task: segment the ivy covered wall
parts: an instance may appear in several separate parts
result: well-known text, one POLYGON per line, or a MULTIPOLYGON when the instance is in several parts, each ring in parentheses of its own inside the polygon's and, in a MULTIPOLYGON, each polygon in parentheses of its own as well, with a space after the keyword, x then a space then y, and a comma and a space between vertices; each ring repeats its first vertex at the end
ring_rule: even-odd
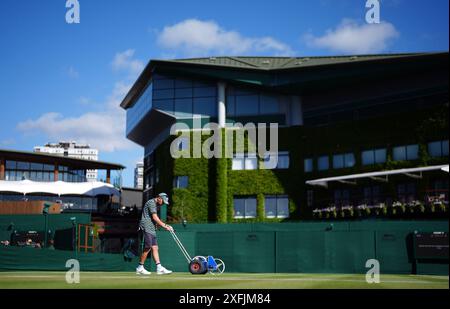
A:
MULTIPOLYGON (((312 217, 312 209, 306 206, 306 180, 341 175, 387 169, 448 163, 448 158, 430 158, 427 152, 427 142, 435 140, 448 139, 448 105, 420 112, 407 112, 387 117, 316 127, 287 127, 279 128, 279 151, 290 151, 290 168, 283 170, 231 170, 231 159, 180 158, 175 160, 170 157, 170 144, 174 137, 170 137, 167 141, 160 145, 156 151, 156 164, 160 170, 160 180, 155 187, 157 191, 171 192, 172 204, 169 210, 169 219, 177 223, 183 218, 193 223, 214 222, 270 222, 283 220, 264 218, 264 195, 285 194, 289 196, 290 218, 285 220, 308 219, 312 217), (336 154, 350 152, 355 154, 356 163, 354 167, 321 171, 315 165, 312 173, 304 173, 304 158, 316 158, 320 156, 336 154), (233 197, 240 195, 252 195, 257 197, 257 218, 233 220, 233 197), (420 150, 419 161, 393 161, 391 155, 393 146, 412 144, 419 144, 420 150), (388 159, 384 164, 365 166, 361 165, 361 151, 379 147, 387 147, 388 159), (173 189, 173 180, 174 176, 189 176, 188 188, 183 189, 173 189)), ((209 136, 202 136, 203 141, 209 136)))

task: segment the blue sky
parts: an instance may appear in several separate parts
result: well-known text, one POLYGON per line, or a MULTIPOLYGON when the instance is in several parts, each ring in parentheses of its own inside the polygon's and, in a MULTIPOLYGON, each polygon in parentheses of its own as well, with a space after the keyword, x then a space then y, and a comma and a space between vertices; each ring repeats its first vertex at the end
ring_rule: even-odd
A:
POLYGON ((100 160, 121 163, 127 167, 123 174, 124 185, 133 186, 133 166, 142 157, 143 149, 125 139, 125 113, 117 106, 146 63, 153 58, 176 58, 215 55, 267 55, 306 56, 343 54, 448 51, 449 41, 448 0, 419 1, 395 0, 380 0, 380 25, 370 25, 365 22, 365 0, 344 0, 210 1, 80 0, 80 24, 67 24, 65 20, 65 0, 1 0, 0 5, 0 120, 0 148, 30 150, 35 146, 62 139, 86 142, 100 149, 100 160))

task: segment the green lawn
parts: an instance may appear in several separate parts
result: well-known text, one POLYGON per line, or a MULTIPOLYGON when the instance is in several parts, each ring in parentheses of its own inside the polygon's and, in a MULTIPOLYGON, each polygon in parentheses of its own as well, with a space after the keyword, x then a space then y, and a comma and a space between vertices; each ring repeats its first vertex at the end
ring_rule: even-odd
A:
POLYGON ((381 282, 377 284, 368 284, 365 280, 365 275, 349 274, 260 274, 230 273, 219 275, 199 275, 195 276, 188 273, 178 273, 162 276, 152 275, 145 277, 136 275, 132 272, 81 272, 79 284, 67 284, 65 280, 65 272, 53 272, 32 271, 28 272, 0 272, 0 289, 11 288, 42 288, 46 289, 63 288, 119 288, 142 289, 156 289, 199 288, 206 289, 210 288, 217 289, 274 289, 278 288, 297 289, 356 288, 421 289, 449 289, 449 277, 445 276, 411 275, 381 275, 381 282))

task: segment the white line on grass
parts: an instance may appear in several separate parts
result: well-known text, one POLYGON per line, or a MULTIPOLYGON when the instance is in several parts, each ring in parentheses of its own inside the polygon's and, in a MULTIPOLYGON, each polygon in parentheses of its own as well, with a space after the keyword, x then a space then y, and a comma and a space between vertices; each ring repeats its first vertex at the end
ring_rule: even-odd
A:
MULTIPOLYGON (((303 282, 348 282, 359 283, 366 281, 362 278, 361 280, 353 279, 329 278, 253 278, 231 277, 212 276, 204 277, 197 276, 187 277, 178 277, 169 275, 159 276, 155 275, 145 276, 134 275, 134 276, 98 276, 93 277, 85 276, 81 273, 83 280, 113 279, 136 279, 140 280, 145 279, 155 279, 161 281, 172 281, 177 280, 181 281, 186 280, 201 280, 205 281, 209 280, 224 281, 268 281, 303 282)), ((57 279, 64 277, 61 275, 0 275, 0 278, 17 279, 15 278, 30 279, 52 278, 57 279)), ((381 277, 381 283, 406 284, 410 283, 415 284, 438 284, 438 282, 419 280, 383 280, 381 277)), ((445 277, 446 281, 448 281, 448 277, 445 277)), ((438 279, 444 279, 443 277, 438 279)))

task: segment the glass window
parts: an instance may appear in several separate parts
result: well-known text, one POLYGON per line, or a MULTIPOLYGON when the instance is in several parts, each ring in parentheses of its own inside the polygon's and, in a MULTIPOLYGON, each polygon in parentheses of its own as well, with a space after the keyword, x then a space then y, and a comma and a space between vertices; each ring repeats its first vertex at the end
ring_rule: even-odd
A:
POLYGON ((406 145, 407 160, 415 160, 419 159, 419 146, 417 145, 408 145, 407 147, 406 145))
POLYGON ((127 109, 126 114, 126 125, 127 133, 129 133, 139 122, 152 108, 152 95, 153 89, 152 84, 149 84, 142 93, 137 100, 133 106, 127 109))
MULTIPOLYGON (((33 170, 37 171, 39 170, 43 170, 43 164, 41 163, 30 163, 30 169, 33 170)), ((62 168, 61 166, 60 168, 62 168)))
POLYGON ((174 187, 177 188, 187 188, 188 184, 188 176, 176 176, 174 180, 174 187))
POLYGON ((167 112, 173 113, 174 109, 174 102, 171 98, 171 100, 156 100, 153 102, 156 110, 157 109, 167 112))
POLYGON ((258 160, 256 154, 248 154, 248 155, 245 159, 245 169, 248 170, 254 170, 258 168, 258 164, 257 162, 258 160))
POLYGON ((277 96, 271 95, 261 95, 260 98, 260 114, 275 114, 279 113, 278 98, 277 96))
POLYGON ((419 147, 416 143, 415 145, 410 145, 394 147, 393 150, 393 158, 395 161, 412 160, 417 160, 419 157, 419 147))
POLYGON ((318 169, 319 171, 328 170, 329 168, 329 157, 327 156, 322 156, 318 158, 318 169))
POLYGON ((279 152, 278 154, 274 153, 272 153, 266 154, 263 160, 264 161, 263 166, 266 169, 285 169, 289 168, 289 152, 279 152))
POLYGON ((435 142, 430 142, 428 145, 428 151, 430 156, 433 157, 439 157, 442 155, 441 142, 439 141, 435 142))
POLYGON ((375 159, 374 158, 374 153, 371 149, 370 151, 363 151, 362 154, 362 164, 365 165, 369 165, 374 164, 375 159))
POLYGON ((242 157, 235 156, 232 160, 232 170, 244 170, 244 163, 245 159, 246 158, 242 157))
POLYGON ((153 88, 156 89, 162 89, 173 88, 174 86, 174 80, 172 79, 161 79, 157 80, 154 80, 153 83, 153 88))
POLYGON ((235 110, 235 96, 227 96, 226 99, 226 108, 227 116, 231 116, 231 117, 235 116, 236 111, 235 110))
POLYGON ((175 102, 175 115, 180 116, 192 116, 192 99, 176 99, 175 102))
POLYGON ((245 216, 245 199, 241 198, 235 198, 234 201, 234 218, 244 218, 245 216))
POLYGON ((381 187, 377 185, 376 186, 372 186, 366 187, 363 188, 364 202, 365 203, 371 205, 372 205, 376 204, 380 202, 381 192, 381 187))
POLYGON ((393 160, 398 161, 402 161, 406 160, 406 147, 404 146, 400 146, 398 147, 394 147, 393 150, 393 160))
POLYGON ((237 96, 236 99, 236 116, 258 115, 258 96, 256 95, 252 95, 250 96, 237 96))
POLYGON ((386 162, 386 149, 379 149, 375 150, 375 163, 382 163, 386 162))
POLYGON ((277 168, 280 169, 285 169, 289 168, 289 162, 290 164, 289 158, 289 154, 290 153, 286 152, 281 153, 281 151, 278 155, 278 161, 277 168))
POLYGON ((17 162, 15 161, 7 160, 5 166, 6 170, 7 169, 15 170, 17 165, 16 166, 17 162))
POLYGON ((54 169, 54 165, 46 164, 44 164, 43 169, 43 170, 48 171, 53 171, 54 169))
POLYGON ((216 87, 202 87, 200 88, 194 88, 194 97, 215 97, 216 95, 217 90, 216 87))
POLYGON ((266 218, 276 218, 277 214, 277 200, 276 196, 266 196, 265 199, 265 214, 266 218))
POLYGON ((153 99, 157 99, 155 100, 162 99, 170 99, 174 98, 174 90, 172 89, 164 89, 162 90, 154 90, 153 93, 153 99))
POLYGON ((232 161, 232 170, 254 170, 258 168, 258 159, 256 155, 257 154, 250 154, 236 153, 238 154, 234 154, 232 161))
POLYGON ((312 172, 313 170, 313 159, 311 158, 306 158, 308 159, 304 159, 304 171, 307 172, 312 172))
POLYGON ((176 89, 175 92, 175 97, 178 98, 192 98, 192 88, 184 88, 182 89, 176 89))
POLYGON ((30 163, 28 162, 19 162, 21 161, 17 162, 17 169, 22 170, 29 170, 30 168, 30 163))
POLYGON ((345 154, 333 155, 333 168, 336 169, 351 167, 352 167, 355 165, 355 161, 354 154, 352 153, 347 153, 345 154))
POLYGON ((177 78, 175 82, 175 87, 178 88, 192 88, 193 84, 194 83, 190 80, 180 79, 177 78))
POLYGON ((50 174, 52 173, 47 172, 43 172, 43 181, 47 182, 50 181, 50 174))
POLYGON ((266 218, 285 218, 289 217, 289 200, 287 196, 281 195, 276 195, 270 196, 270 195, 265 197, 265 214, 266 218))
POLYGON ((203 98, 194 98, 193 103, 193 113, 196 114, 208 116, 216 116, 217 114, 217 103, 215 98, 211 97, 205 97, 203 98))
POLYGON ((364 151, 362 153, 362 164, 365 165, 369 165, 379 163, 377 164, 386 162, 386 151, 385 147, 380 149, 375 149, 364 151))
POLYGON ((256 216, 256 198, 254 197, 250 198, 246 198, 245 201, 245 218, 255 218, 256 216))
POLYGON ((397 197, 401 203, 407 203, 411 202, 416 199, 416 184, 412 183, 402 183, 397 185, 397 197))
POLYGON ((344 166, 347 167, 351 167, 355 166, 356 161, 353 153, 348 153, 344 155, 344 166))
POLYGON ((445 156, 449 156, 449 140, 446 140, 442 142, 442 155, 445 156))
POLYGON ((445 141, 440 141, 430 142, 428 145, 428 152, 431 157, 437 157, 448 156, 449 154, 449 145, 448 140, 443 140, 445 141))
POLYGON ((15 171, 6 170, 5 173, 5 180, 10 181, 14 181, 15 179, 15 171))
POLYGON ((334 190, 334 201, 337 206, 345 206, 349 204, 350 193, 349 190, 345 190, 337 189, 338 190, 334 190))
POLYGON ((288 218, 289 216, 289 200, 287 196, 278 196, 277 199, 277 217, 280 218, 288 218))
POLYGON ((344 166, 344 155, 340 154, 341 155, 333 155, 333 168, 336 169, 343 168, 344 166))

